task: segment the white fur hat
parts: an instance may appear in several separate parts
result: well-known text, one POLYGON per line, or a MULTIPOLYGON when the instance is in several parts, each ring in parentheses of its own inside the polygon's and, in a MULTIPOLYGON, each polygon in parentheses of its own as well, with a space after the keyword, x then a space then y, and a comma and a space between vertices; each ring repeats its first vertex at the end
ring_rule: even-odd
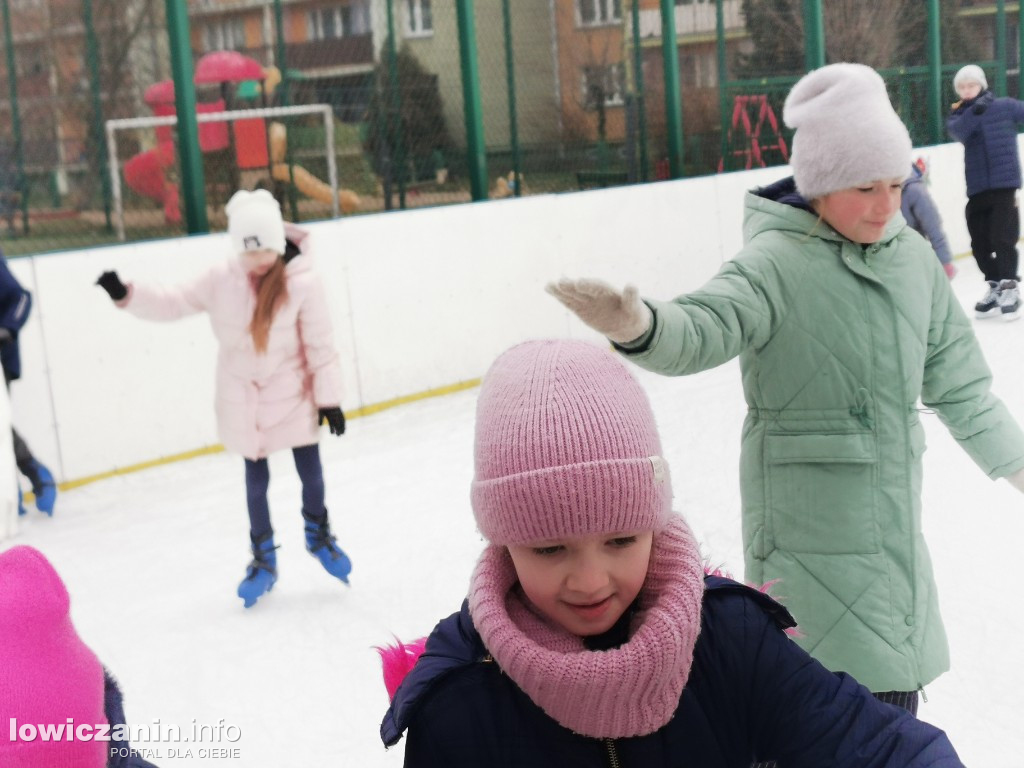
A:
POLYGON ((228 217, 228 230, 234 249, 237 253, 254 250, 270 249, 280 254, 285 253, 285 229, 279 204, 268 190, 260 189, 254 191, 238 190, 224 207, 228 217))
POLYGON ((882 78, 871 67, 853 63, 836 63, 810 72, 796 83, 786 98, 783 113, 784 122, 795 131, 792 147, 791 166, 799 193, 809 201, 830 193, 874 181, 906 177, 911 164, 912 145, 907 129, 892 107, 882 78))
POLYGON ((969 64, 961 68, 954 77, 953 84, 955 89, 963 82, 976 82, 980 84, 983 90, 988 88, 987 80, 984 72, 981 67, 975 64, 969 64))

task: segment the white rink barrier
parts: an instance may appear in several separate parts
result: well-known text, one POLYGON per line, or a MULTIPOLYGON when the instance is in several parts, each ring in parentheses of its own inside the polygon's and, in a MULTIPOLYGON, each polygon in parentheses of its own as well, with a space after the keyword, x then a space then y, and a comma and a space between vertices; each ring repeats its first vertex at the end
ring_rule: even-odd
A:
MULTIPOLYGON (((0 439, 0 543, 13 536, 17 528, 18 508, 16 469, 12 442, 10 438, 0 439)), ((0 390, 0 434, 7 435, 10 431, 10 403, 6 390, 0 390)))
MULTIPOLYGON (((741 245, 743 191, 785 177, 789 169, 778 167, 668 182, 354 217, 310 223, 318 267, 328 289, 345 379, 344 410, 349 411, 479 378, 502 349, 524 339, 555 336, 596 337, 542 290, 546 282, 561 276, 591 276, 638 286, 642 294, 663 300, 703 284, 741 245)), ((14 421, 33 450, 61 482, 76 481, 216 445, 213 393, 216 346, 204 315, 169 324, 145 323, 116 308, 94 281, 103 270, 116 269, 124 279, 177 284, 200 271, 227 249, 226 235, 217 234, 50 254, 10 261, 13 272, 34 295, 34 310, 21 338, 24 378, 12 384, 14 421)), ((955 254, 969 249, 963 212, 966 201, 960 144, 920 148, 914 155, 927 157, 933 192, 955 254)))

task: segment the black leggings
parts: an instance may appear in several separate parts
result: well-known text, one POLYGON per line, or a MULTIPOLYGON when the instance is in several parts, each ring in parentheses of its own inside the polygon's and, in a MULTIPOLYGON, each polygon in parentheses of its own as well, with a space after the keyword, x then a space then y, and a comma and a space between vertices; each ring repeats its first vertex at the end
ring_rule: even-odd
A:
POLYGON ((34 493, 38 494, 40 492, 41 481, 35 466, 35 462, 34 458, 25 442, 12 426, 12 434, 14 453, 17 467, 20 473, 30 481, 34 493))
MULTIPOLYGON (((37 495, 41 492, 41 481, 35 466, 35 460, 27 444, 12 426, 11 430, 12 434, 13 446, 16 463, 19 472, 29 480, 33 489, 33 493, 37 495)), ((10 393, 10 384, 12 380, 4 370, 5 387, 10 393)))
MULTIPOLYGON (((325 500, 325 489, 318 444, 292 448, 295 465, 302 484, 302 502, 303 510, 308 515, 315 518, 326 517, 325 500)), ((267 494, 270 478, 269 467, 267 458, 256 460, 245 459, 245 471, 247 502, 250 523, 251 535, 254 540, 272 532, 267 494)))

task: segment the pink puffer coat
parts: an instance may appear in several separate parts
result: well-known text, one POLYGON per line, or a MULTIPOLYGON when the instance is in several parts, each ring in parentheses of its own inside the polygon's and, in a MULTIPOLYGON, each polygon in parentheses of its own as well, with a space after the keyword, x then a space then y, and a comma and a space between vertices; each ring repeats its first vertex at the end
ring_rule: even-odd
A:
POLYGON ((250 459, 260 459, 277 450, 316 443, 319 439, 318 408, 341 405, 341 373, 325 291, 312 263, 312 256, 302 248, 308 244, 305 231, 286 224, 286 236, 303 251, 286 265, 287 298, 273 318, 266 353, 257 355, 249 329, 256 299, 254 288, 239 259, 233 256, 188 283, 170 289, 130 282, 128 296, 118 304, 140 318, 157 321, 169 321, 206 311, 219 344, 215 402, 219 437, 226 449, 250 459))

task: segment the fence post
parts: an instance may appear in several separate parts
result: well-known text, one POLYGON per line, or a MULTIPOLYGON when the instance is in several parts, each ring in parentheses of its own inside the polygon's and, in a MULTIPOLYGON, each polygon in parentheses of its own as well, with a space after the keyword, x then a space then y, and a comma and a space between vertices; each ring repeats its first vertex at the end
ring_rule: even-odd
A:
POLYGON ((729 149, 728 139, 729 121, 728 98, 727 84, 728 80, 726 52, 724 16, 724 0, 716 0, 716 45, 718 85, 720 117, 720 154, 723 170, 729 170, 726 166, 726 159, 729 149))
POLYGON ((18 79, 15 53, 11 28, 9 4, 8 0, 2 0, 2 6, 7 69, 11 107, 12 130, 14 141, 14 151, 17 167, 16 187, 19 194, 22 217, 22 226, 23 234, 29 234, 28 199, 24 165, 24 150, 19 107, 17 84, 18 79))
POLYGON ((521 197, 521 184, 516 101, 514 55, 510 6, 510 0, 502 0, 505 43, 506 73, 509 115, 509 133, 512 156, 514 187, 513 192, 515 197, 521 197))
POLYGON ((942 142, 943 120, 942 93, 940 19, 940 13, 939 0, 928 0, 927 40, 929 73, 928 80, 928 120, 930 140, 934 145, 942 142))
MULTIPOLYGON (((279 106, 290 106, 290 75, 288 67, 283 15, 281 0, 274 0, 275 38, 275 62, 281 74, 279 106)), ((299 222, 298 202, 295 188, 294 169, 287 130, 287 122, 286 126, 285 139, 285 161, 289 170, 288 199, 292 222, 299 222)), ((273 182, 273 174, 271 169, 271 182, 273 182)), ((333 144, 329 151, 334 152, 333 144)), ((269 141, 269 126, 268 128, 268 143, 269 141)))
POLYGON ((675 23, 675 0, 660 0, 660 6, 662 26, 662 47, 665 87, 665 99, 670 178, 682 178, 684 174, 683 125, 678 53, 675 23))
POLYGON ((475 201, 484 200, 488 198, 486 159, 477 54, 474 13, 472 0, 456 0, 456 4, 464 104, 468 167, 470 178, 472 199, 475 201))
MULTIPOLYGON (((399 188, 399 209, 406 209, 406 189, 405 185, 406 161, 404 147, 404 124, 402 116, 402 97, 398 69, 396 33, 393 5, 393 0, 386 0, 388 34, 387 43, 388 65, 388 93, 385 130, 389 137, 393 137, 395 143, 391 150, 392 154, 389 158, 389 177, 395 177, 396 169, 399 188)), ((386 194, 385 208, 390 210, 390 191, 388 187, 386 194)))
POLYGON ((996 95, 1001 96, 1007 96, 1006 62, 1006 15, 1005 0, 997 0, 996 9, 996 21, 995 44, 996 68, 995 77, 996 95))
POLYGON ((1019 2, 1018 7, 1017 29, 1018 31, 1018 89, 1017 87, 1018 99, 1024 100, 1024 2, 1019 2))
POLYGON ((640 37, 639 26, 639 8, 640 0, 633 0, 631 9, 632 19, 632 33, 635 103, 639 150, 639 180, 645 183, 648 179, 648 157, 646 123, 645 90, 643 70, 643 54, 640 37))
POLYGON ((85 27, 90 88, 93 116, 91 123, 94 145, 99 155, 99 167, 106 226, 106 232, 112 232, 110 179, 105 170, 107 166, 107 152, 103 132, 103 114, 98 62, 99 58, 98 42, 96 38, 92 12, 92 0, 83 0, 83 19, 85 27))
POLYGON ((803 4, 805 32, 805 67, 807 72, 825 65, 825 49, 823 16, 821 0, 804 0, 803 4))
POLYGON ((178 150, 180 158, 181 178, 180 193, 184 209, 188 234, 208 233, 209 229, 206 207, 205 180, 198 138, 198 129, 193 69, 188 19, 186 5, 178 0, 165 0, 177 119, 178 150))

